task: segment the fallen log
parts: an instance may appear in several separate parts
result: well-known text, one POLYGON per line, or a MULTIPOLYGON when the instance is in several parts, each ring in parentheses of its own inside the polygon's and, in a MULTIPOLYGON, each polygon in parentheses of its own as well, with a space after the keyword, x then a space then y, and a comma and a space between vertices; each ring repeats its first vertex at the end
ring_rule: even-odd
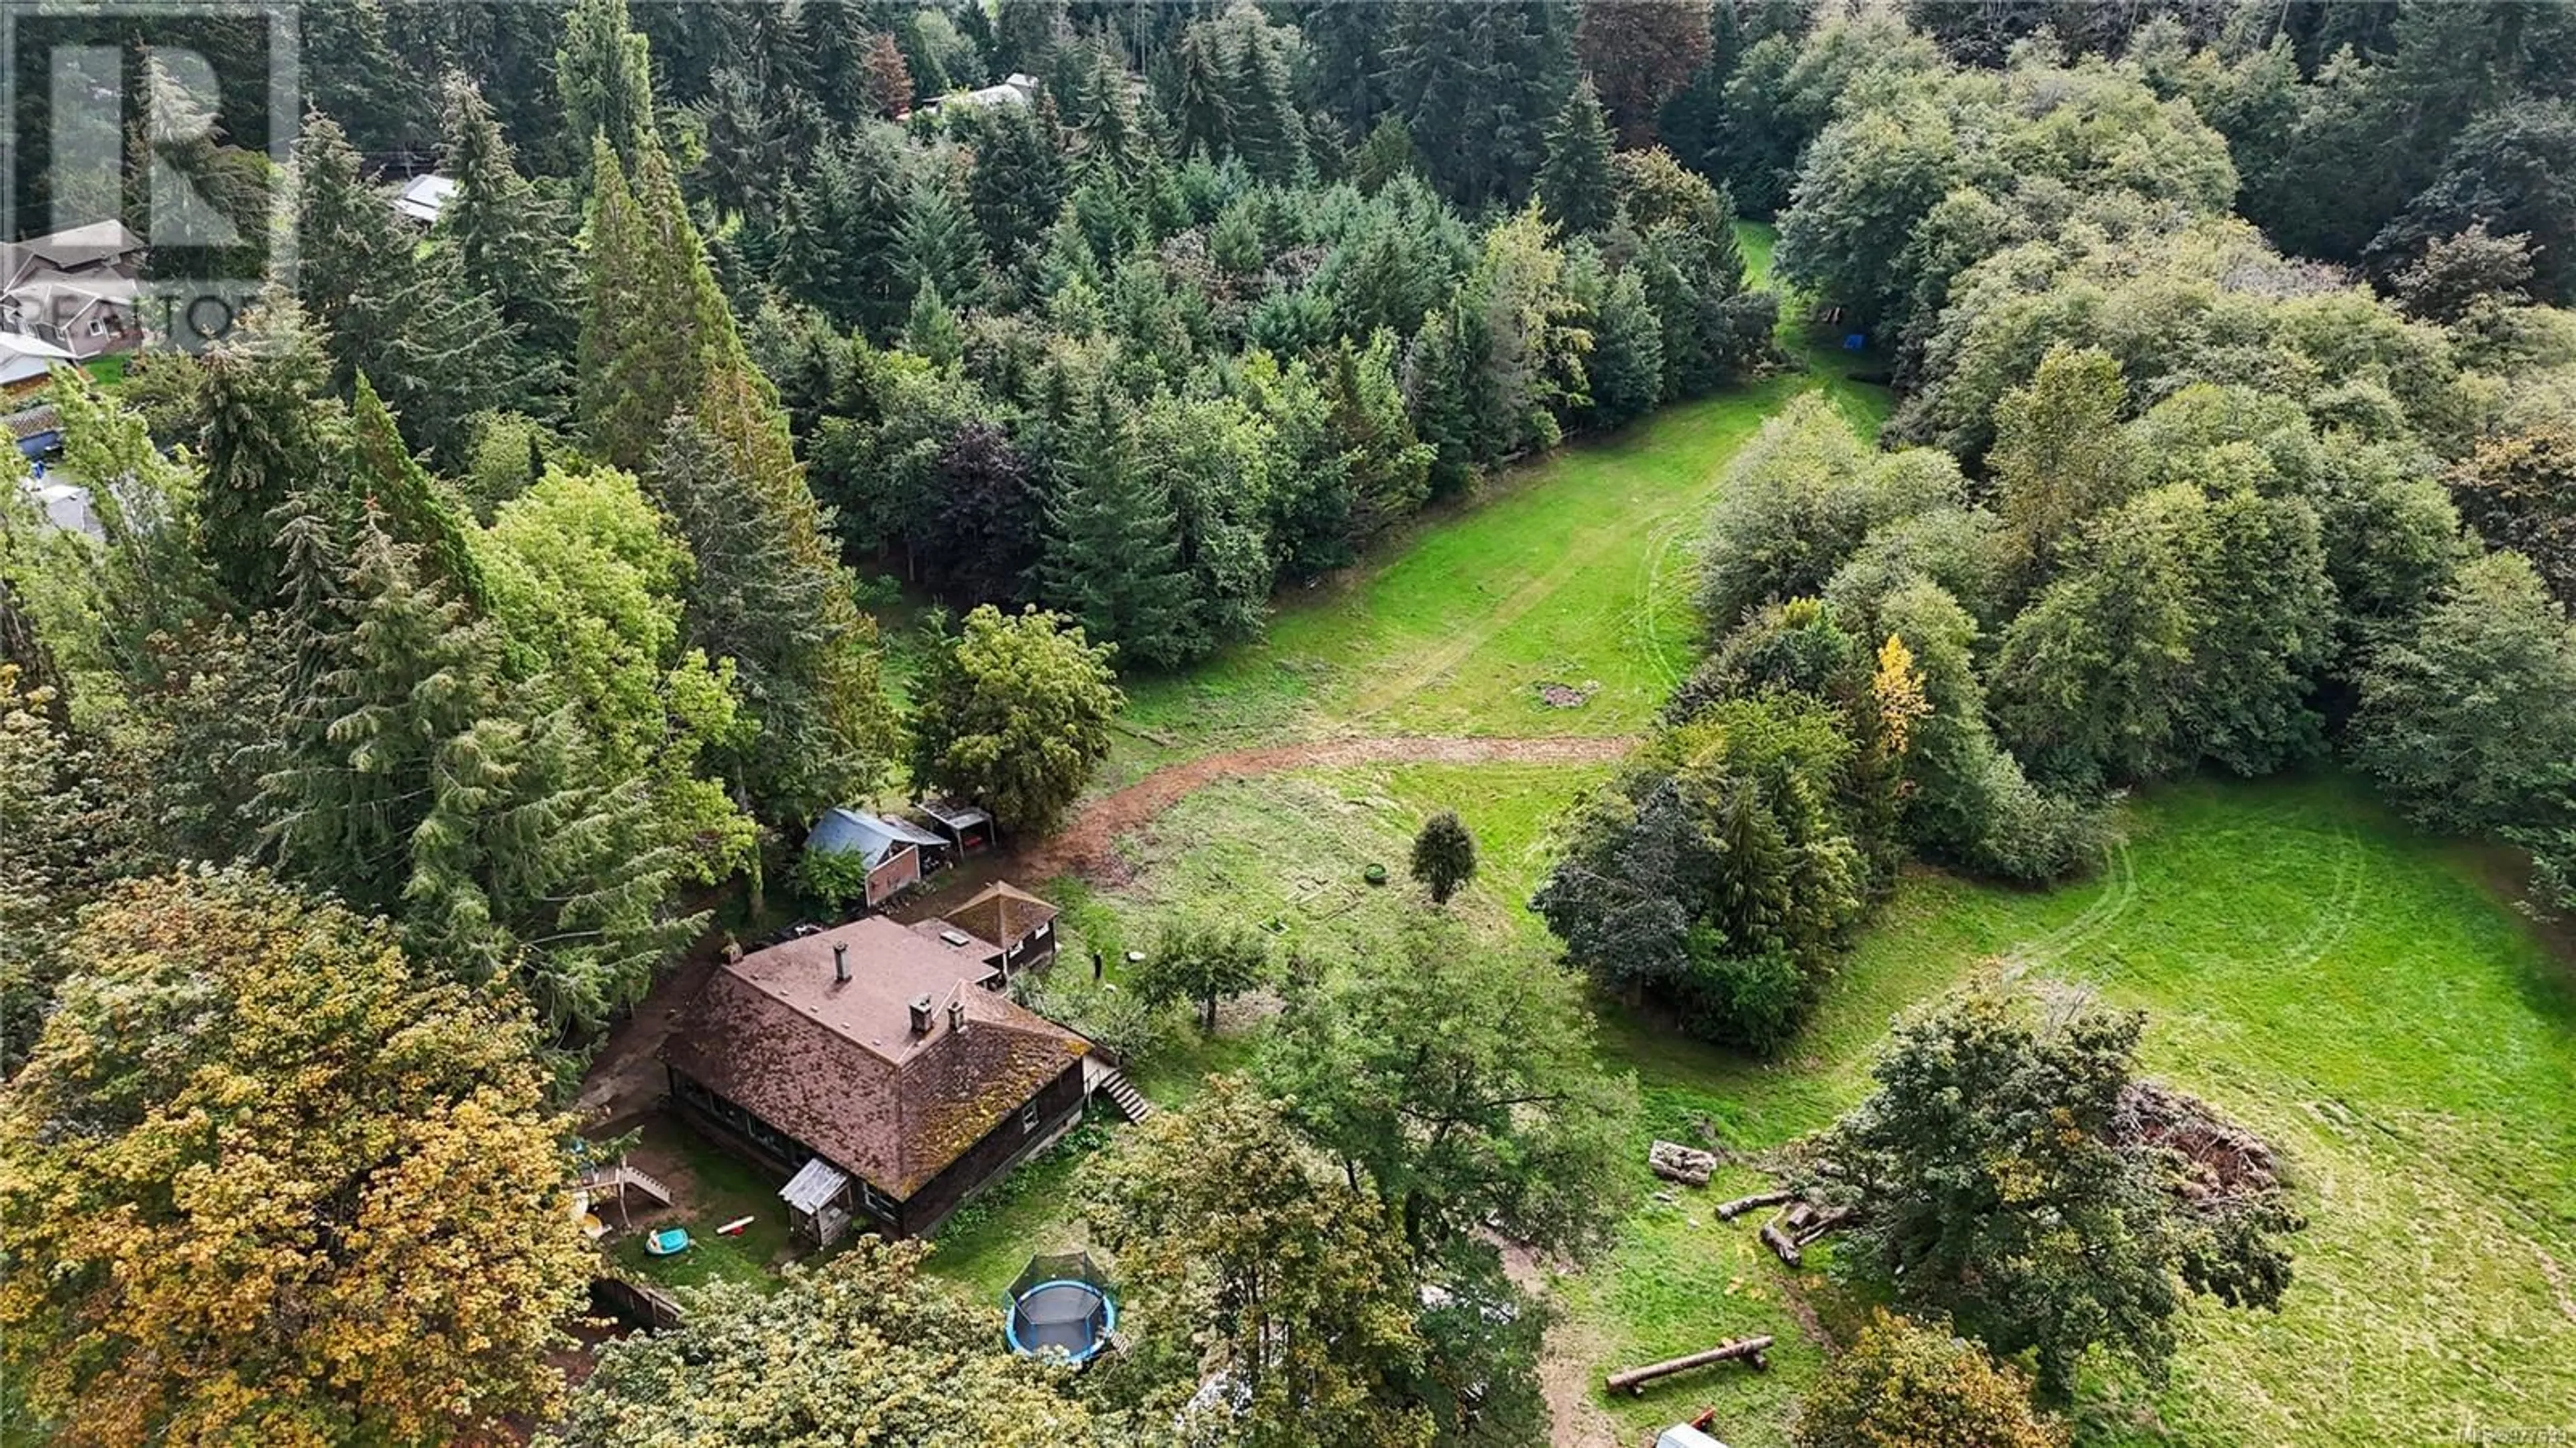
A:
POLYGON ((1729 1220, 1761 1208, 1781 1205, 1791 1200, 1795 1194, 1791 1189, 1776 1189, 1757 1193, 1723 1203, 1716 1208, 1716 1214, 1720 1221, 1729 1220))
POLYGON ((1853 1218, 1854 1212, 1848 1208, 1840 1208, 1822 1213, 1816 1217, 1804 1228, 1798 1231, 1794 1238, 1795 1244, 1802 1248, 1841 1228, 1853 1218))
POLYGON ((1645 1384, 1659 1378, 1722 1361, 1742 1360, 1757 1371, 1768 1369, 1764 1353, 1775 1341, 1769 1334, 1727 1341, 1703 1351, 1639 1367, 1612 1372, 1606 1376, 1606 1387, 1613 1392, 1624 1390, 1641 1396, 1645 1384))
POLYGON ((1787 1266, 1796 1267, 1802 1264, 1802 1253, 1798 1243, 1781 1228, 1780 1219, 1776 1217, 1759 1228, 1759 1237, 1787 1266))
POLYGON ((1650 1145, 1649 1166, 1659 1177, 1693 1186, 1705 1186, 1719 1162, 1714 1154, 1669 1141, 1656 1140, 1650 1145))

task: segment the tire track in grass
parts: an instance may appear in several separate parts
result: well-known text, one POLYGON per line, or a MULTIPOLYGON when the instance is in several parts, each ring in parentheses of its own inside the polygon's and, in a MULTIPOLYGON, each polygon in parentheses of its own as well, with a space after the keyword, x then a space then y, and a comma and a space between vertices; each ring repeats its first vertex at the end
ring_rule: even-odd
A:
MULTIPOLYGON (((1632 616, 1631 632, 1638 654, 1647 661, 1668 694, 1684 681, 1685 671, 1674 665, 1664 644, 1660 616, 1663 591, 1673 555, 1687 531, 1691 515, 1687 510, 1671 514, 1650 534, 1652 540, 1646 559, 1646 578, 1632 616)), ((1685 566, 1683 572, 1695 571, 1685 566)))
POLYGON ((2054 930, 2006 950, 2001 957, 2009 973, 2018 975, 2052 965, 2107 934, 2128 912, 2137 898, 2136 875, 2127 842, 2118 840, 2105 850, 2106 880, 2102 893, 2075 917, 2054 930))
POLYGON ((1349 709, 1353 720, 1368 720, 1432 684, 1456 668, 1512 624, 1530 612, 1570 581, 1585 559, 1571 553, 1548 570, 1506 596, 1473 625, 1451 634, 1445 641, 1362 694, 1349 709))

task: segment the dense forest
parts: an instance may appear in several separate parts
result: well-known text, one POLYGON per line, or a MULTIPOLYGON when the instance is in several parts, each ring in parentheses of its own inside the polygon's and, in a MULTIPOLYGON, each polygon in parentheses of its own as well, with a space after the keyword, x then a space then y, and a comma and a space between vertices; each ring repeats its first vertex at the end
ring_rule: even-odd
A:
MULTIPOLYGON (((14 482, 0 496, 0 1201, 16 1268, 0 1284, 0 1436, 67 1442, 436 1443, 542 1422, 564 1443, 744 1444, 874 1432, 907 1442, 1511 1444, 1546 1436, 1534 1361, 1548 1309, 1505 1273, 1495 1238, 1579 1256, 1615 1233, 1635 1087, 1600 1067, 1572 991, 1653 1004, 1684 1033, 1776 1058, 1908 861, 2037 886, 2097 867, 2123 790, 2342 762, 2423 827, 2521 851, 2533 912, 2576 909, 2576 258, 2576 8, 2539 4, 1349 0, 346 3, 302 11, 305 122, 289 169, 234 149, 205 157, 244 216, 290 211, 299 262, 219 346, 47 387, 102 536, 50 529, 14 482), (1183 1004, 1269 987, 1290 1003, 1254 1072, 1140 1128, 1082 1181, 1143 1283, 1137 1349, 1079 1381, 1001 1357, 902 1247, 865 1247, 775 1296, 715 1294, 691 1331, 616 1347, 567 1409, 545 1353, 580 1302, 586 1249, 559 1232, 572 1086, 596 1043, 727 912, 792 883, 791 852, 817 814, 907 787, 965 792, 1035 834, 1084 789, 1127 680, 1167 675, 1260 636, 1281 591, 1325 577, 1517 461, 1796 366, 1809 332, 1864 349, 1896 404, 1875 440, 1814 394, 1789 403, 1729 462, 1695 574, 1703 656, 1642 744, 1571 812, 1533 904, 1571 964, 1498 989, 1439 911, 1476 862, 1455 817, 1422 846, 1436 907, 1397 955, 1322 972, 1209 921, 1156 949, 1183 1004), (902 600, 939 606, 899 688, 878 619, 902 600), (456 187, 426 230, 388 205, 388 186, 434 167, 456 187), (1777 225, 1770 286, 1748 283, 1740 221, 1777 225), (800 1351, 826 1332, 879 1344, 863 1374, 800 1351), (708 1386, 757 1373, 774 1415, 708 1386)), ((2275 1201, 2197 1218, 2108 1122, 2133 1064, 2134 1019, 2049 1021, 1980 997, 1904 1034, 1872 1100, 1817 1144, 1818 1178, 1894 1201, 1855 1253, 1898 1306, 1954 1316, 1977 1344, 1881 1318, 1799 1429, 1812 1448, 1872 1442, 1867 1383, 1940 1383, 2002 1443, 2049 1443, 2094 1345, 2154 1369, 2185 1297, 2277 1306, 2297 1216, 2275 1201), (2009 1229, 1963 1244, 1943 1221, 1942 1167, 2026 1151, 2043 1187, 1976 1206, 2009 1229), (2101 1127, 2079 1147, 1976 1138, 1929 1103, 1947 1089, 2101 1127)))

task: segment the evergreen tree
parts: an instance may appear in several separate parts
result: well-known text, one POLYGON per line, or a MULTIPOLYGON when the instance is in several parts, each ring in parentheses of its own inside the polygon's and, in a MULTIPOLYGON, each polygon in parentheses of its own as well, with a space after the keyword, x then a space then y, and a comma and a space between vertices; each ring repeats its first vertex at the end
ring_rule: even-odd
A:
POLYGON ((1664 363, 1660 320, 1647 298, 1637 267, 1622 270, 1612 281, 1592 329, 1593 349, 1586 363, 1595 418, 1605 427, 1613 427, 1649 412, 1662 395, 1664 363))
POLYGON ((358 375, 350 413, 348 473, 350 491, 377 515, 380 525, 395 542, 418 548, 423 577, 453 594, 471 609, 481 610, 487 599, 481 572, 467 542, 467 524, 453 501, 406 450, 394 418, 363 373, 358 375))
POLYGON ((656 144, 649 43, 630 23, 628 0, 573 0, 564 13, 563 41, 555 56, 557 84, 561 99, 567 155, 575 157, 590 155, 594 141, 603 138, 621 167, 631 172, 641 164, 644 153, 656 144))
POLYGON ((1426 820, 1413 843, 1410 874, 1427 888, 1435 904, 1442 905, 1476 874, 1477 860, 1475 841, 1453 810, 1443 810, 1426 820))
POLYGON ((445 166, 456 182, 456 190, 440 217, 438 239, 456 250, 466 284, 489 298, 508 335, 517 408, 537 416, 554 416, 568 387, 569 365, 579 342, 581 285, 573 239, 575 226, 552 197, 541 194, 516 169, 512 149, 479 90, 460 73, 446 83, 445 166))
POLYGON ((1403 7, 1395 24, 1389 62, 1396 107, 1440 192, 1464 207, 1515 206, 1527 196, 1544 154, 1544 132, 1575 82, 1569 7, 1542 0, 1496 0, 1477 4, 1423 4, 1403 7))
POLYGON ((1454 305, 1427 313, 1406 354, 1403 382, 1405 398, 1418 438, 1433 450, 1429 475, 1433 497, 1462 492, 1474 473, 1475 443, 1467 391, 1467 374, 1475 362, 1480 332, 1472 318, 1454 305))
POLYGON ((983 263, 980 238, 966 209, 943 178, 930 178, 913 187, 895 234, 893 263, 897 275, 914 294, 926 288, 959 305, 971 308, 981 291, 983 263))
POLYGON ((1304 125, 1295 105, 1281 43, 1269 26, 1256 20, 1242 28, 1228 89, 1229 133, 1232 149, 1256 175, 1285 182, 1294 178, 1305 161, 1304 125))
POLYGON ((1199 655, 1206 643, 1188 570, 1182 561, 1178 518, 1164 479, 1139 467, 1133 412, 1104 385, 1092 386, 1067 424, 1057 462, 1053 502, 1048 511, 1050 541, 1042 571, 1047 601, 1081 623, 1090 637, 1116 644, 1123 656, 1149 667, 1169 667, 1199 655))
POLYGON ((1588 78, 1575 87, 1547 130, 1544 159, 1537 176, 1537 191, 1548 215, 1567 237, 1605 230, 1614 217, 1615 201, 1612 171, 1612 139, 1603 108, 1588 78))
POLYGON ((957 315, 945 302, 937 285, 925 280, 915 295, 911 313, 905 328, 904 345, 907 349, 941 367, 955 366, 962 357, 964 341, 957 315))
POLYGON ((581 420, 593 449, 607 461, 633 470, 649 457, 667 420, 695 404, 710 372, 739 350, 729 310, 707 267, 704 253, 659 149, 647 150, 639 187, 632 191, 610 146, 595 148, 589 306, 581 338, 581 420))
POLYGON ((244 611, 267 607, 280 596, 283 561, 271 515, 293 494, 323 480, 342 450, 338 409, 319 401, 328 366, 294 299, 275 293, 236 333, 208 354, 205 365, 206 468, 201 507, 202 545, 219 587, 244 611))
POLYGON ((1065 191, 1061 156, 1053 134, 1053 102, 1042 96, 1035 107, 1002 106, 985 109, 978 114, 974 165, 968 180, 968 200, 989 254, 1002 265, 1016 265, 1041 238, 1061 207, 1065 191))
POLYGON ((297 276, 298 292, 332 362, 331 389, 344 392, 362 371, 373 377, 409 423, 413 438, 445 462, 460 462, 470 440, 467 419, 502 402, 503 369, 495 366, 491 349, 504 330, 490 298, 467 282, 455 251, 443 247, 420 248, 417 237, 359 172, 359 158, 337 126, 324 116, 310 118, 298 149, 299 240, 305 257, 297 276))
POLYGON ((1417 438, 1395 372, 1396 343, 1392 333, 1381 328, 1362 349, 1344 337, 1336 351, 1325 383, 1331 430, 1348 472, 1350 497, 1350 540, 1355 548, 1414 515, 1429 495, 1434 449, 1417 438))
POLYGON ((1212 158, 1227 155, 1233 133, 1231 79, 1226 73, 1220 28, 1211 22, 1199 22, 1185 32, 1176 55, 1174 91, 1170 105, 1181 153, 1203 152, 1212 158))

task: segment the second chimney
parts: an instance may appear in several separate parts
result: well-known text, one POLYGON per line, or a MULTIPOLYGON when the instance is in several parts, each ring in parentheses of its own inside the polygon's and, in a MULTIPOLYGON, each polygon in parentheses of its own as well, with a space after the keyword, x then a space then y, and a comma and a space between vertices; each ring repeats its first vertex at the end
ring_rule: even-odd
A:
POLYGON ((928 1035, 933 1028, 935 1018, 932 997, 924 995, 914 999, 909 1005, 911 1033, 916 1037, 928 1035))
POLYGON ((845 984, 851 980, 847 960, 848 948, 846 943, 837 942, 832 946, 835 982, 845 984))

